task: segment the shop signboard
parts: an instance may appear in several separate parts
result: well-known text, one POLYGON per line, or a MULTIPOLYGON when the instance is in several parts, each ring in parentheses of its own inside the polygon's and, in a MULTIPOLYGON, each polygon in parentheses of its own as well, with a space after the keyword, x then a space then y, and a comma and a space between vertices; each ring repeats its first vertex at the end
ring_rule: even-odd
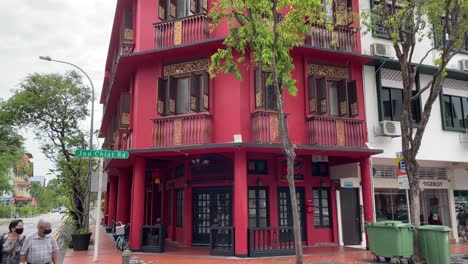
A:
POLYGON ((401 152, 397 152, 399 153, 396 153, 395 165, 396 173, 398 180, 399 189, 409 189, 409 183, 406 170, 406 164, 403 157, 401 152))
POLYGON ((448 180, 428 180, 423 179, 419 180, 419 188, 422 189, 449 189, 449 184, 448 180))

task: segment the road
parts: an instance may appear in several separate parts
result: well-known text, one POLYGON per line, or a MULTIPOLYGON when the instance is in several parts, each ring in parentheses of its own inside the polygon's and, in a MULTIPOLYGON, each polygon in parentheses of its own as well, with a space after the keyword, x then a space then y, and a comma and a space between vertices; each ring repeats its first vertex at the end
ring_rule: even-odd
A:
MULTIPOLYGON (((37 224, 40 219, 43 218, 47 220, 51 223, 53 232, 55 231, 62 219, 63 214, 57 213, 47 213, 49 214, 45 214, 30 218, 20 218, 23 220, 24 226, 24 233, 26 236, 34 232, 37 232, 37 224)), ((9 223, 5 223, 7 224, 1 224, 0 227, 0 234, 8 233, 9 232, 8 227, 9 223)))

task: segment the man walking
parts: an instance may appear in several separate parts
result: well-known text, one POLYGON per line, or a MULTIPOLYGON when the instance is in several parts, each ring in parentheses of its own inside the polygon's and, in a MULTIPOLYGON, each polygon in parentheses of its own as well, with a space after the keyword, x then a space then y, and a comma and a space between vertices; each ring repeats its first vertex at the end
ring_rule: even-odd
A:
POLYGON ((27 236, 20 252, 20 264, 26 263, 31 264, 58 264, 57 258, 58 248, 57 243, 55 239, 51 234, 51 223, 43 219, 40 219, 37 225, 38 231, 37 233, 33 233, 27 236))

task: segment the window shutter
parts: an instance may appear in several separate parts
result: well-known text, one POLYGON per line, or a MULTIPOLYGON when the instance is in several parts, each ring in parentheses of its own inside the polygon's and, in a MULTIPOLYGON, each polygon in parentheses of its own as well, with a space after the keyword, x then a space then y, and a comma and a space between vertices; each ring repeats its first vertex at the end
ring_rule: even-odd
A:
POLYGON ((263 84, 264 86, 264 81, 262 77, 262 72, 260 68, 255 68, 254 82, 255 88, 255 105, 256 109, 263 109, 265 104, 264 99, 265 98, 264 93, 263 84))
POLYGON ((200 94, 199 80, 199 76, 193 73, 191 73, 190 82, 190 110, 196 112, 198 112, 199 108, 200 94))
POLYGON ((190 0, 190 10, 192 14, 196 14, 199 13, 199 0, 190 0))
POLYGON ((168 113, 171 114, 176 114, 176 110, 177 94, 177 79, 171 76, 170 75, 168 84, 169 86, 169 100, 168 113))
POLYGON ((170 2, 169 13, 169 17, 172 18, 177 18, 177 0, 169 0, 170 2))
POLYGON ((347 83, 349 107, 349 112, 351 117, 354 117, 359 115, 358 97, 357 90, 357 84, 355 80, 351 81, 350 81, 347 83))
POLYGON ((336 0, 334 1, 335 7, 335 21, 337 25, 348 25, 348 19, 347 14, 348 16, 347 0, 336 0))
POLYGON ((316 76, 310 76, 308 79, 308 93, 309 113, 311 114, 315 114, 317 111, 317 81, 315 77, 316 76))
POLYGON ((159 78, 158 81, 158 96, 157 109, 157 113, 160 115, 164 115, 166 112, 165 105, 166 107, 165 101, 166 103, 166 80, 162 79, 164 78, 159 78))
POLYGON ((318 90, 319 106, 319 110, 318 108, 319 114, 328 114, 328 94, 327 83, 327 79, 326 77, 322 77, 318 79, 318 90))
POLYGON ((158 15, 159 19, 164 21, 165 20, 167 19, 167 0, 159 0, 159 4, 158 15))
POLYGON ((198 0, 199 2, 199 6, 201 6, 201 12, 207 13, 208 11, 208 0, 198 0))
POLYGON ((348 98, 347 83, 344 79, 340 81, 339 80, 337 90, 338 102, 339 116, 348 116, 348 109, 349 107, 348 102, 348 98))
POLYGON ((200 76, 201 80, 201 84, 200 88, 201 90, 201 94, 200 109, 202 109, 204 111, 209 111, 209 76, 207 72, 205 72, 200 76))

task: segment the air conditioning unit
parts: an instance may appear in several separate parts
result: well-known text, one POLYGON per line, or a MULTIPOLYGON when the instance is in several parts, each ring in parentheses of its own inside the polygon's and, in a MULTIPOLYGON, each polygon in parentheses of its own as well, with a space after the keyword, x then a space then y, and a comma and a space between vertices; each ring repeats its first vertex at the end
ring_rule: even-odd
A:
POLYGON ((464 71, 468 71, 468 59, 461 59, 463 60, 459 60, 459 62, 460 70, 464 71))
POLYGON ((389 58, 392 57, 391 52, 391 46, 386 44, 378 43, 374 43, 372 44, 371 45, 371 51, 373 56, 385 57, 389 58))
POLYGON ((381 121, 380 124, 380 131, 382 136, 397 137, 401 136, 401 127, 400 122, 390 121, 381 121))

